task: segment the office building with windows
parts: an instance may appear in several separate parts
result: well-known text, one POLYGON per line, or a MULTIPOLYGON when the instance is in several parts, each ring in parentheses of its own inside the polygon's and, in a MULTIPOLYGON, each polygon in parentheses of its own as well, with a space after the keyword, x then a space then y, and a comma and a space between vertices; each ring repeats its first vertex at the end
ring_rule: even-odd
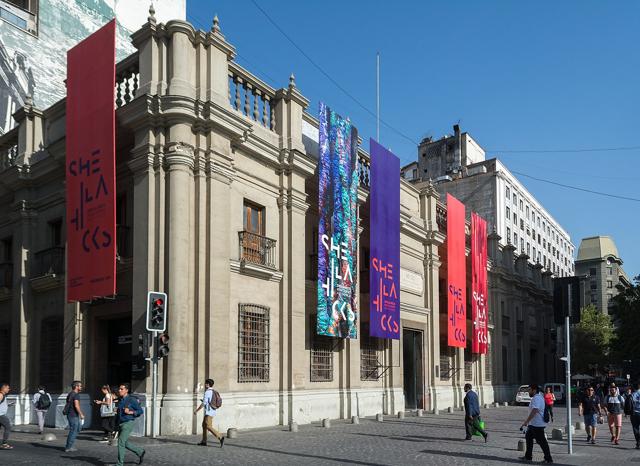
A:
POLYGON ((576 268, 576 275, 586 276, 585 289, 586 303, 592 304, 602 312, 607 314, 612 298, 620 292, 620 287, 629 287, 631 283, 622 266, 623 262, 613 239, 609 236, 595 236, 582 239, 575 264, 576 268))

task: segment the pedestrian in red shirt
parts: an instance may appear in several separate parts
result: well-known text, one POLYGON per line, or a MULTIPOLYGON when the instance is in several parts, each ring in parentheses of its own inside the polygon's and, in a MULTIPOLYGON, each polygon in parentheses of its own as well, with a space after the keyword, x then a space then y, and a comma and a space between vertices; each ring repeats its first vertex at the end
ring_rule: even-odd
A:
POLYGON ((547 386, 544 396, 545 405, 545 409, 549 415, 549 419, 553 422, 553 409, 554 403, 556 399, 551 386, 547 386))

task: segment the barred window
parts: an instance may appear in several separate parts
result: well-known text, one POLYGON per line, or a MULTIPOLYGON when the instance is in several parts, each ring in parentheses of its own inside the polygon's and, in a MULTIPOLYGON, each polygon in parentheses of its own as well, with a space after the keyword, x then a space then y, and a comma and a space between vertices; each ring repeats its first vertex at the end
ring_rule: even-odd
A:
POLYGON ((360 353, 360 377, 362 381, 377 381, 379 377, 378 348, 378 340, 369 336, 369 331, 368 324, 363 323, 361 330, 360 353))
POLYGON ((492 359, 493 359, 492 351, 491 338, 490 336, 487 345, 487 352, 485 355, 485 381, 490 382, 492 379, 493 363, 492 359))
POLYGON ((311 361, 310 366, 310 378, 311 382, 328 382, 333 381, 333 353, 332 342, 326 338, 318 337, 317 335, 312 338, 312 346, 310 354, 311 361))
POLYGON ((239 304, 238 365, 238 382, 269 382, 269 307, 252 304, 239 304))

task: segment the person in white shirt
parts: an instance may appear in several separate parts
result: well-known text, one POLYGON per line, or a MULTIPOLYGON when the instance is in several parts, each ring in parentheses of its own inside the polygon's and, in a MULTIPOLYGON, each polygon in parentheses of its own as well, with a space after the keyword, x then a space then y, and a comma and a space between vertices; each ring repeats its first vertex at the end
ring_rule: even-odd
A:
POLYGON ((214 382, 211 378, 205 380, 205 392, 201 403, 194 412, 194 416, 204 407, 205 413, 202 425, 203 430, 202 441, 197 445, 202 446, 207 446, 207 436, 208 432, 212 433, 220 443, 221 449, 224 445, 225 437, 221 434, 213 427, 212 423, 216 410, 213 406, 215 405, 214 400, 216 393, 213 388, 214 382))
POLYGON ((529 415, 523 423, 520 429, 527 428, 526 435, 526 449, 525 456, 520 459, 527 462, 532 460, 533 441, 535 440, 540 446, 544 454, 544 463, 553 463, 548 443, 544 432, 546 425, 543 415, 545 410, 545 403, 543 395, 539 391, 538 384, 531 384, 529 387, 529 394, 531 398, 529 406, 529 415))
POLYGON ((43 434, 44 430, 44 426, 46 414, 52 404, 52 400, 50 394, 46 392, 45 387, 41 385, 38 387, 38 391, 34 395, 32 401, 36 412, 37 420, 39 428, 39 434, 43 434))

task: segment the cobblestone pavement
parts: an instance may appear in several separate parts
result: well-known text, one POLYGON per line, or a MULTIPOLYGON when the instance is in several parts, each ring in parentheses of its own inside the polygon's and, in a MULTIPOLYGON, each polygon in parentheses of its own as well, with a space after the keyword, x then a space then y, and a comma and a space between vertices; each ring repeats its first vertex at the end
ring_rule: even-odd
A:
MULTIPOLYGON (((527 412, 526 407, 501 407, 482 411, 489 435, 488 444, 477 436, 470 442, 464 440, 463 414, 459 412, 421 417, 408 413, 404 419, 388 416, 381 423, 371 419, 362 419, 359 425, 333 420, 331 428, 325 429, 317 424, 300 426, 297 433, 288 432, 282 427, 262 430, 240 431, 237 439, 229 439, 221 450, 214 441, 207 447, 196 446, 199 436, 172 437, 159 439, 134 438, 133 442, 144 446, 147 452, 144 464, 155 465, 342 465, 391 465, 418 464, 454 466, 459 465, 500 465, 517 463, 522 453, 517 450, 518 440, 524 439, 518 429, 527 412)), ((115 463, 117 448, 96 442, 96 432, 83 432, 77 442, 78 452, 66 453, 62 450, 67 432, 52 430, 59 438, 54 442, 43 442, 36 433, 14 432, 11 439, 14 449, 10 451, 0 451, 0 464, 99 465, 115 463)), ((640 450, 636 450, 629 420, 625 419, 620 446, 611 446, 607 425, 601 426, 597 445, 586 445, 584 431, 576 431, 573 456, 568 456, 565 442, 549 440, 556 464, 574 465, 627 464, 640 463, 640 450)), ((564 408, 557 406, 555 426, 564 425, 564 408)), ((541 452, 537 444, 534 448, 534 461, 542 461, 541 452)), ((126 464, 138 464, 134 454, 127 453, 126 464)), ((551 439, 551 429, 547 428, 548 436, 551 439)), ((18 426, 22 430, 30 429, 18 426)))

